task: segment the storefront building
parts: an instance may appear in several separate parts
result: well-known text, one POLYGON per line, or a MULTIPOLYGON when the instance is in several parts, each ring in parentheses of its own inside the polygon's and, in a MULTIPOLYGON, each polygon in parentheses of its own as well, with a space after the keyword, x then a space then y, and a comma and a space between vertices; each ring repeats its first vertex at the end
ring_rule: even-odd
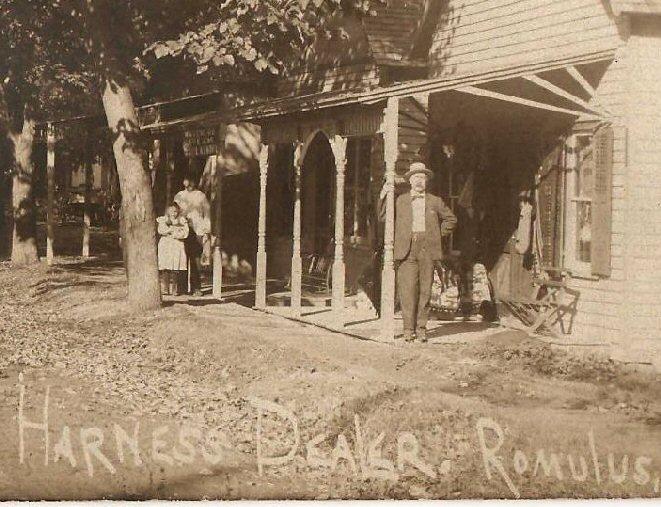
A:
MULTIPOLYGON (((451 249, 467 252, 487 268, 497 298, 505 300, 526 295, 535 271, 547 266, 568 270, 568 300, 555 326, 572 342, 613 344, 622 356, 651 361, 656 330, 661 329, 660 262, 656 253, 661 243, 661 65, 661 1, 583 0, 502 2, 498 0, 390 1, 373 17, 336 20, 347 36, 336 42, 319 42, 311 51, 305 66, 280 83, 278 96, 230 111, 208 113, 182 121, 186 130, 212 126, 223 133, 228 125, 258 124, 261 135, 258 159, 259 183, 255 190, 255 307, 267 307, 267 278, 289 278, 291 314, 301 316, 310 259, 329 259, 328 278, 336 327, 347 326, 346 295, 359 286, 380 287, 381 338, 391 340, 394 330, 393 204, 401 176, 413 160, 424 160, 435 173, 433 192, 443 196, 458 214, 465 213, 464 230, 471 230, 470 238, 453 237, 451 249), (536 221, 530 240, 531 261, 512 249, 511 238, 519 222, 519 202, 522 191, 534 204, 536 221), (376 202, 384 181, 388 189, 386 222, 381 226, 376 219, 376 202)), ((166 128, 168 123, 155 121, 147 128, 166 128)))

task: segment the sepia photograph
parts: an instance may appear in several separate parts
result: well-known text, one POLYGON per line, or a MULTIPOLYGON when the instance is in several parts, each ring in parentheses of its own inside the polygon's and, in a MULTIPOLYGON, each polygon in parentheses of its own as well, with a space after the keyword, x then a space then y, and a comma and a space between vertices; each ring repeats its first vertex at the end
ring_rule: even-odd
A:
POLYGON ((661 488, 661 0, 0 0, 0 500, 316 500, 659 499, 661 488))

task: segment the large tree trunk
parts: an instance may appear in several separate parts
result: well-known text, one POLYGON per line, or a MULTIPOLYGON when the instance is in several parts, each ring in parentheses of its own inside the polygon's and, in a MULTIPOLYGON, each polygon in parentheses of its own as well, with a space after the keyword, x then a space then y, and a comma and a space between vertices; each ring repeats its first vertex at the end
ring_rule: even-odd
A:
POLYGON ((36 238, 36 222, 35 205, 33 191, 33 174, 32 151, 35 125, 33 120, 24 119, 22 131, 18 133, 9 133, 9 139, 13 143, 14 153, 14 165, 12 189, 13 223, 14 221, 11 260, 13 265, 24 265, 39 262, 36 238))
POLYGON ((140 132, 130 89, 125 85, 120 85, 114 82, 106 82, 102 98, 109 126, 114 135, 113 148, 116 161, 122 198, 123 232, 123 244, 128 281, 128 299, 132 306, 142 309, 152 309, 160 306, 161 301, 157 261, 155 220, 149 172, 143 165, 139 140, 140 132))

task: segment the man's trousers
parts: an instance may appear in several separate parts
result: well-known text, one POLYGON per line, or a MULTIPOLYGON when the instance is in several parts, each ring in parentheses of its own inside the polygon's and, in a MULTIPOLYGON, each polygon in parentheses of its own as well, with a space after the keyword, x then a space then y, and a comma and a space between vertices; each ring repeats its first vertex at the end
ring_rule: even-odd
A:
POLYGON ((427 247, 424 233, 413 233, 409 255, 401 261, 397 269, 397 279, 398 291, 402 312, 404 330, 412 332, 416 329, 425 328, 427 323, 435 263, 432 258, 432 254, 427 247))

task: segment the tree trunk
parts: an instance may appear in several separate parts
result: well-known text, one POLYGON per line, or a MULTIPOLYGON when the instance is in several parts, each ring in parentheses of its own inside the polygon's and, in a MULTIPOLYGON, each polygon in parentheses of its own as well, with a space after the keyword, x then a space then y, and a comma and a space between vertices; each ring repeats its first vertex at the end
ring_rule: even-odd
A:
POLYGON ((12 188, 13 222, 14 220, 11 261, 13 265, 25 265, 38 262, 38 257, 36 237, 36 217, 33 190, 33 173, 32 152, 35 124, 33 120, 24 119, 21 133, 9 133, 9 139, 13 143, 14 153, 14 165, 12 188))
POLYGON ((122 199, 123 231, 123 247, 125 251, 125 265, 128 281, 128 299, 132 306, 142 309, 152 309, 160 306, 161 301, 157 261, 155 221, 150 176, 143 164, 139 140, 140 133, 130 88, 107 80, 102 96, 103 103, 109 126, 114 136, 113 143, 113 150, 116 162, 122 199))

